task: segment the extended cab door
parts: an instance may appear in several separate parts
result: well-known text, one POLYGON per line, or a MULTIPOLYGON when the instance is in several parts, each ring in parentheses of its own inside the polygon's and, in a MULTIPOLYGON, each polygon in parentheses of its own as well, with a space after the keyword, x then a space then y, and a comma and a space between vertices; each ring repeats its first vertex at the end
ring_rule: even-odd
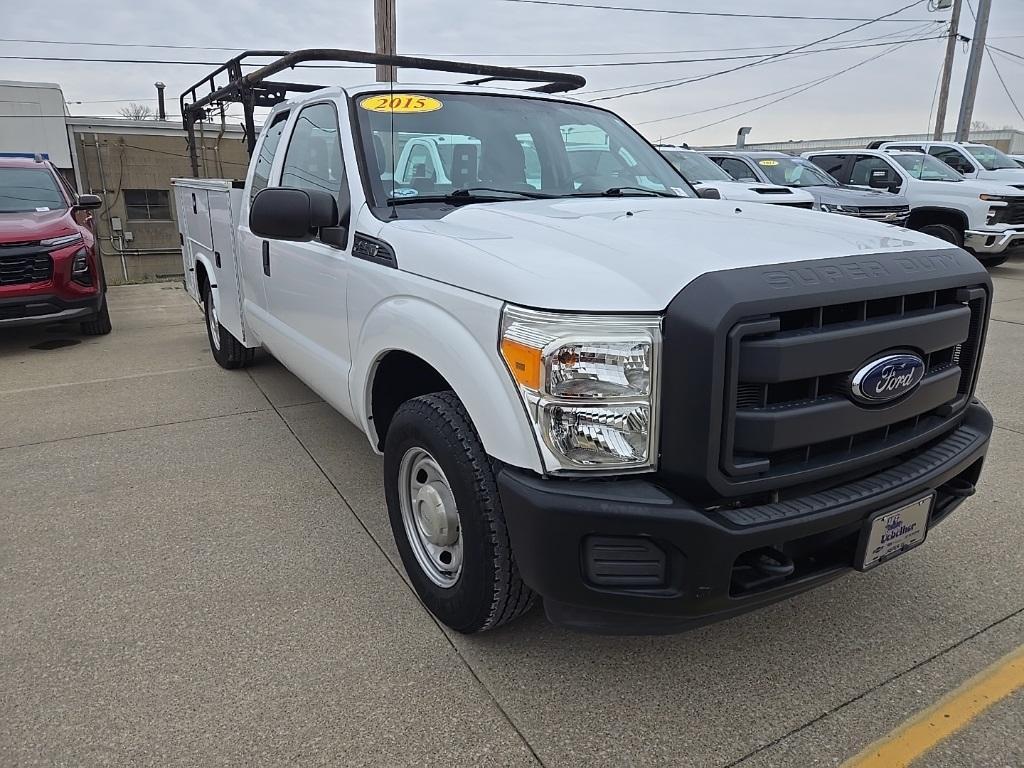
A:
POLYGON ((254 153, 240 213, 238 231, 239 257, 241 261, 242 294, 244 298, 243 312, 247 325, 254 329, 261 339, 266 337, 270 315, 265 286, 265 255, 268 245, 265 240, 253 234, 249 227, 249 212, 252 201, 258 193, 269 185, 289 113, 285 110, 272 114, 269 125, 264 131, 254 153))
MULTIPOLYGON (((264 280, 270 315, 270 330, 264 340, 274 355, 343 414, 349 412, 348 378, 351 365, 347 321, 347 289, 352 233, 346 232, 345 243, 325 243, 317 236, 307 241, 269 240, 264 280)), ((347 112, 340 113, 333 101, 319 101, 300 106, 293 119, 280 165, 278 186, 328 192, 336 199, 340 216, 348 216, 350 196, 342 151, 340 125, 347 125, 347 112)))

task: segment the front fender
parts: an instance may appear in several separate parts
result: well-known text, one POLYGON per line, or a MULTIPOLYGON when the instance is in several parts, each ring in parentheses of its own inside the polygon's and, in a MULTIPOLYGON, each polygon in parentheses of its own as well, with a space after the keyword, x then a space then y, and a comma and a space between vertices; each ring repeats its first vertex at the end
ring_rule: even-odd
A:
POLYGON ((401 296, 390 298, 373 307, 362 326, 351 378, 351 395, 357 418, 375 449, 378 443, 376 430, 372 422, 372 402, 373 381, 378 363, 389 351, 402 351, 417 356, 438 371, 452 387, 468 412, 488 455, 510 465, 539 472, 543 472, 534 431, 527 418, 524 406, 498 353, 497 337, 501 305, 495 301, 489 306, 474 306, 470 315, 477 333, 443 307, 418 297, 401 296))

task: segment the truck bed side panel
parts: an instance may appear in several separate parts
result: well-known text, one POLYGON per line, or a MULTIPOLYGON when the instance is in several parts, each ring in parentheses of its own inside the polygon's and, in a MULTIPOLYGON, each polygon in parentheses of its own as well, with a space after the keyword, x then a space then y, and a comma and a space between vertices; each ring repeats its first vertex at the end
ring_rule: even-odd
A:
POLYGON ((211 229, 211 240, 218 290, 218 312, 220 323, 236 338, 244 343, 246 341, 241 312, 242 302, 236 254, 235 230, 237 205, 232 205, 232 196, 237 197, 237 190, 209 191, 209 221, 211 229))

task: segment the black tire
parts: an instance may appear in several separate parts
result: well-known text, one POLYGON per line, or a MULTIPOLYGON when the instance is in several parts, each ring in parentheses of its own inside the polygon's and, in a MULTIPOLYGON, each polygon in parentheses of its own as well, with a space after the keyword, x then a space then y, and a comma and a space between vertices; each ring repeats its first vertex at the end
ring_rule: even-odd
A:
POLYGON ((989 269, 1003 265, 1009 258, 1009 254, 1004 253, 996 256, 986 257, 978 257, 982 264, 984 266, 989 269))
POLYGON ((80 330, 83 335, 88 335, 92 336, 109 334, 112 330, 112 326, 109 314, 106 292, 104 293, 101 302, 100 308, 94 316, 89 320, 80 323, 80 330))
POLYGON ((918 230, 923 233, 953 244, 959 247, 963 247, 964 240, 962 232, 950 225, 939 223, 934 223, 923 226, 918 230))
POLYGON ((407 573, 419 597, 433 615, 453 630, 466 634, 492 629, 519 617, 534 604, 535 594, 521 579, 513 554, 491 462, 465 409, 454 392, 442 392, 413 398, 400 406, 389 427, 384 446, 384 485, 389 516, 394 536, 407 573), (462 551, 462 566, 453 585, 442 587, 433 582, 416 558, 403 521, 399 490, 401 462, 408 451, 425 450, 439 465, 448 481, 458 512, 462 551))
POLYGON ((217 363, 225 369, 235 369, 247 366, 253 359, 255 350, 245 347, 215 319, 214 302, 212 288, 207 284, 204 293, 204 313, 211 352, 217 363))

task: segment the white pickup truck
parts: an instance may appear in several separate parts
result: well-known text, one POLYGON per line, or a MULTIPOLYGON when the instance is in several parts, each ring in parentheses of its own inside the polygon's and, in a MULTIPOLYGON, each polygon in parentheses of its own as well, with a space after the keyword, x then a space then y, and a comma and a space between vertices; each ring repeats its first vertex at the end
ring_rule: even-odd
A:
POLYGON ((467 633, 493 628, 522 614, 539 594, 551 620, 580 630, 630 633, 676 631, 788 598, 854 569, 868 570, 915 547, 976 488, 992 428, 992 418, 974 396, 992 296, 989 276, 969 253, 929 236, 868 221, 787 208, 699 198, 658 151, 616 115, 561 95, 582 83, 576 76, 344 51, 296 51, 243 77, 245 53, 182 95, 186 129, 221 104, 242 103, 251 129, 251 104, 274 104, 259 138, 250 133, 253 160, 244 181, 175 179, 188 291, 205 310, 212 354, 224 368, 240 367, 263 347, 366 434, 371 449, 382 453, 386 508, 403 564, 423 603, 450 628, 467 633), (302 88, 268 78, 309 60, 381 63, 532 83, 534 90, 502 89, 486 84, 302 88), (432 186, 399 182, 392 166, 408 140, 439 135, 478 139, 478 156, 432 186), (636 165, 581 173, 569 160, 568 138, 584 131, 617 155, 624 148, 636 165), (539 167, 528 173, 527 147, 533 147, 539 167))
POLYGON ((845 184, 899 191, 910 203, 911 211, 907 226, 968 249, 989 268, 1005 262, 1014 251, 1024 245, 1024 192, 1017 187, 990 180, 967 179, 936 157, 916 151, 841 149, 806 152, 802 155, 845 184))

